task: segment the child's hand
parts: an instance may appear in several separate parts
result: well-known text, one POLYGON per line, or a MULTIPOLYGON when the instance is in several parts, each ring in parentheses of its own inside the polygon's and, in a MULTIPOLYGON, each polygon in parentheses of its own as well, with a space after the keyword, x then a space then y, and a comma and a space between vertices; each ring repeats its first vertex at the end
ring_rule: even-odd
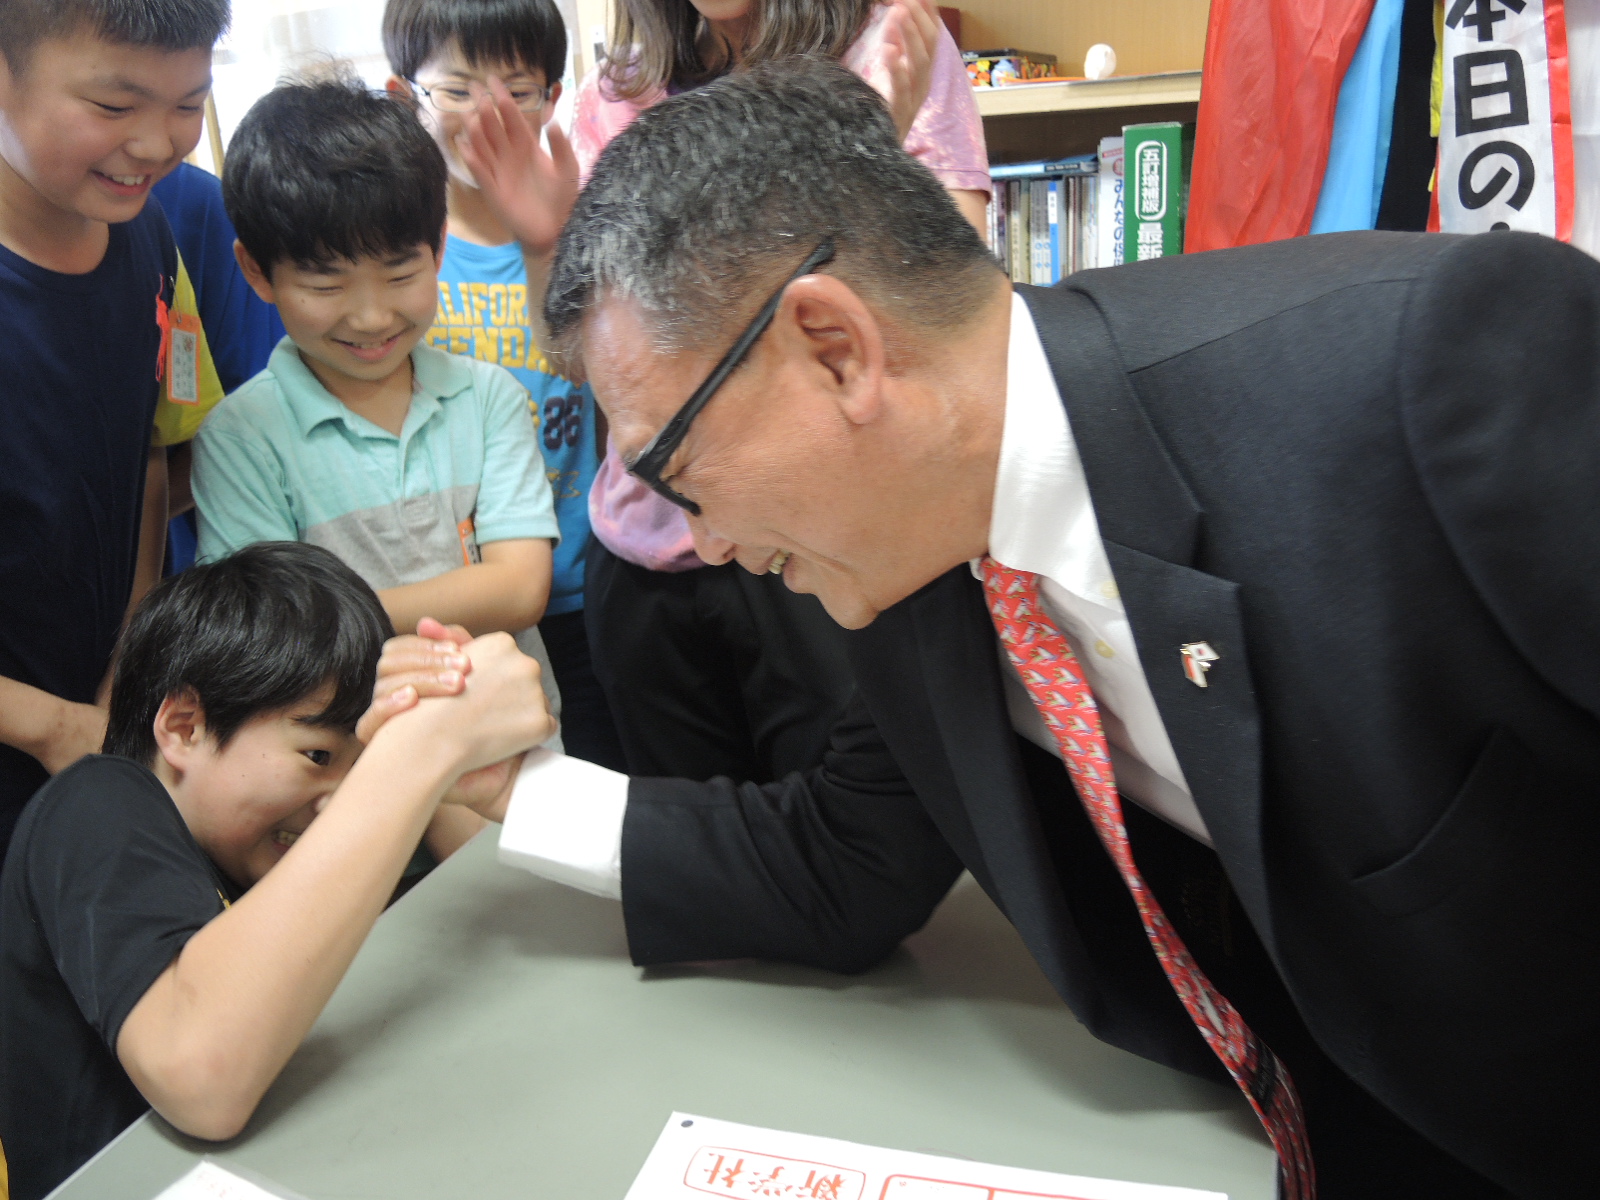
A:
MULTIPOLYGON (((415 706, 421 698, 458 695, 463 689, 472 662, 462 650, 473 638, 462 626, 446 626, 432 618, 425 618, 418 624, 418 634, 395 637, 386 643, 378 668, 373 703, 357 725, 357 737, 365 744, 392 717, 415 706)), ((463 774, 443 797, 442 803, 460 805, 497 821, 522 758, 521 753, 463 774)))
POLYGON ((461 649, 473 639, 461 626, 447 626, 429 617, 418 624, 418 634, 397 636, 386 642, 378 667, 373 702, 358 723, 355 734, 365 744, 390 717, 411 708, 423 697, 456 695, 464 688, 466 675, 471 669, 470 659, 461 649))
POLYGON ((930 90, 932 58, 940 37, 941 23, 934 0, 892 0, 892 11, 886 22, 883 38, 883 79, 873 81, 884 94, 900 140, 904 142, 930 90))
POLYGON ((453 774, 460 775, 514 756, 550 738, 557 726, 549 713, 537 662, 520 652, 509 634, 493 633, 474 640, 463 648, 471 664, 460 695, 420 699, 411 710, 391 717, 374 738, 405 738, 408 743, 436 749, 447 755, 453 774))
POLYGON ((573 207, 579 190, 578 162, 566 136, 555 121, 545 125, 550 148, 548 153, 541 147, 538 128, 519 111, 503 81, 492 75, 488 82, 490 94, 481 98, 475 110, 466 117, 464 131, 456 140, 461 157, 488 202, 528 254, 549 256, 573 207))
POLYGON ((503 821, 505 802, 523 758, 522 753, 511 757, 462 775, 443 797, 441 804, 462 806, 495 821, 503 821))

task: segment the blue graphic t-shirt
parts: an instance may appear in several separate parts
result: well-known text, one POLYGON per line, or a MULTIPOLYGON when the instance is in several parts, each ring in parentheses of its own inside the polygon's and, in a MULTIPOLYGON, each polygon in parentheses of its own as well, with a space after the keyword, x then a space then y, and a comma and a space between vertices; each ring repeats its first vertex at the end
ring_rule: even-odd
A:
POLYGON ((561 539, 554 553, 552 591, 546 611, 553 616, 583 608, 584 563, 590 538, 588 497, 598 464, 595 445, 594 399, 590 390, 552 373, 528 326, 528 299, 525 269, 519 245, 480 246, 449 235, 439 282, 440 301, 435 323, 426 336, 427 343, 450 353, 466 355, 506 367, 527 390, 554 499, 561 539))

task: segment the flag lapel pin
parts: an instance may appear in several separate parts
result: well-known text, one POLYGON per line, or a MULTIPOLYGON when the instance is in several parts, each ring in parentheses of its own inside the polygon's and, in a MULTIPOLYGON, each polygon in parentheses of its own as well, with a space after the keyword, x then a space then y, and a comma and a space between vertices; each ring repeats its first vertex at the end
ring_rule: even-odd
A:
POLYGON ((1206 641, 1184 644, 1180 649, 1186 677, 1197 686, 1203 688, 1208 687, 1207 674, 1211 665, 1220 657, 1206 641))

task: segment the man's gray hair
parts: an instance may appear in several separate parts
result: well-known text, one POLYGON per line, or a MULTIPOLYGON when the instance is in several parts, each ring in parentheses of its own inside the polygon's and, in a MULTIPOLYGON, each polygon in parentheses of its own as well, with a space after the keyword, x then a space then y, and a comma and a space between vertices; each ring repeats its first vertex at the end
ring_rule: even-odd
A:
POLYGON ((572 352, 583 314, 607 295, 631 298, 645 310, 661 349, 697 348, 726 341, 819 244, 831 238, 838 253, 826 270, 849 284, 867 303, 915 332, 957 328, 982 306, 999 266, 933 174, 902 149, 882 98, 857 75, 829 60, 799 57, 738 72, 646 110, 606 148, 560 239, 545 302, 545 319, 559 346, 572 352))

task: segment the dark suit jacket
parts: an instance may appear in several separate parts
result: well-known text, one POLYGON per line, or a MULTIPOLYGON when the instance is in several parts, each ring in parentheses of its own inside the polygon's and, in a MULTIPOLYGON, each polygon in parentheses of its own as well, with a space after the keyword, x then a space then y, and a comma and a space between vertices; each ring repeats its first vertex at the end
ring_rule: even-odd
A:
MULTIPOLYGON (((1176 752, 1235 890, 1318 1043, 1349 1074, 1449 1152, 1523 1197, 1586 1194, 1600 1098, 1600 934, 1600 263, 1531 234, 1325 236, 1084 273, 1053 290, 1023 289, 1059 385, 1145 672, 1176 752), (1203 691, 1184 679, 1178 647, 1203 638, 1220 653, 1203 691)), ((1160 974, 1121 885, 1078 807, 1020 751, 1003 703, 995 642, 977 582, 963 563, 853 635, 860 699, 819 770, 762 788, 640 779, 632 785, 623 843, 624 906, 639 963, 756 955, 861 970, 921 924, 965 865, 1011 919, 1066 1002, 1100 1038, 1179 1068, 1215 1076, 1217 1068, 1160 974)))

